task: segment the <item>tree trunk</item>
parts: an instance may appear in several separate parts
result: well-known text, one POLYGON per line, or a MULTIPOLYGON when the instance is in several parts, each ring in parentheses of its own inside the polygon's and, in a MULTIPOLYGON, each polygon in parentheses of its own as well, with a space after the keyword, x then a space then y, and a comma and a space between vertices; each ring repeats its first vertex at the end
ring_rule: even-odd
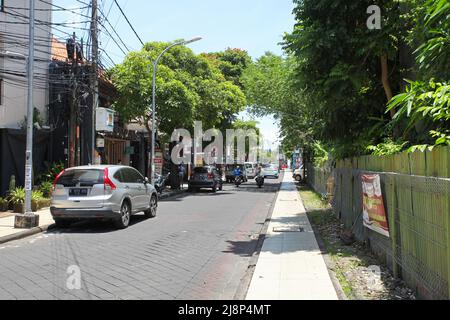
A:
MULTIPOLYGON (((389 73, 388 58, 386 54, 383 54, 380 59, 381 61, 381 80, 383 85, 387 100, 387 103, 391 101, 393 97, 392 89, 390 85, 389 78, 389 73)), ((400 135, 399 128, 394 126, 393 133, 394 138, 398 138, 400 135)), ((395 119, 394 118, 396 114, 396 110, 391 108, 390 113, 391 119, 395 119)))
MULTIPOLYGON (((389 74, 388 59, 386 54, 381 55, 381 72, 382 82, 386 96, 388 102, 392 99, 393 95, 391 87, 389 81, 389 74)), ((391 116, 392 120, 393 119, 396 113, 396 112, 393 108, 390 112, 391 116)))

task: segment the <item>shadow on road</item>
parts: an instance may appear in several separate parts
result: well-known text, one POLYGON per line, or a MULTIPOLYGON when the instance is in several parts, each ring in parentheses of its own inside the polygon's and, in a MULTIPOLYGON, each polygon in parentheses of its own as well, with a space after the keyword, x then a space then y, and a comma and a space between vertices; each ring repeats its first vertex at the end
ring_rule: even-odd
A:
MULTIPOLYGON (((112 221, 92 220, 85 220, 81 221, 75 222, 66 228, 51 228, 45 233, 50 234, 54 233, 63 234, 94 234, 111 233, 123 231, 118 229, 114 226, 112 221)), ((126 230, 132 229, 132 227, 150 219, 145 217, 143 213, 139 213, 132 216, 130 222, 129 226, 126 230)))

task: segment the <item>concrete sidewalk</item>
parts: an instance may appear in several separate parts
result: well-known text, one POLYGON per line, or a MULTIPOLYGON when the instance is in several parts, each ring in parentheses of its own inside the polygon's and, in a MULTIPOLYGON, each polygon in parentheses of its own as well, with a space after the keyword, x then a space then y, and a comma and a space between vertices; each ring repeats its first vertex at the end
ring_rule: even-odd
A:
POLYGON ((14 214, 0 219, 0 244, 3 243, 33 235, 34 234, 46 231, 48 227, 54 223, 54 221, 51 215, 49 208, 44 209, 40 210, 35 214, 39 214, 39 227, 34 228, 30 229, 14 229, 15 216, 14 214))
POLYGON ((329 275, 328 271, 303 205, 290 171, 287 171, 277 198, 271 220, 246 297, 247 300, 337 300, 338 296, 329 275))

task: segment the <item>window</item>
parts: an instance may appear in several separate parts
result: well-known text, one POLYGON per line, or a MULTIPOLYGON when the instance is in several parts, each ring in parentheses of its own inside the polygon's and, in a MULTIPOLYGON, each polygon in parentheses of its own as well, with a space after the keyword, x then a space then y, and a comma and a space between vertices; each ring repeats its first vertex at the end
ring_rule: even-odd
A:
POLYGON ((122 172, 123 174, 123 170, 120 170, 116 172, 113 177, 117 180, 122 183, 124 182, 123 176, 122 172))
POLYGON ((57 184, 66 187, 76 187, 79 183, 80 187, 91 187, 97 184, 104 184, 104 172, 101 170, 82 170, 78 169, 76 170, 71 170, 65 171, 63 175, 59 179, 57 184))
POLYGON ((123 182, 128 183, 144 183, 144 179, 140 173, 134 169, 130 168, 126 168, 128 169, 123 169, 122 172, 123 182))

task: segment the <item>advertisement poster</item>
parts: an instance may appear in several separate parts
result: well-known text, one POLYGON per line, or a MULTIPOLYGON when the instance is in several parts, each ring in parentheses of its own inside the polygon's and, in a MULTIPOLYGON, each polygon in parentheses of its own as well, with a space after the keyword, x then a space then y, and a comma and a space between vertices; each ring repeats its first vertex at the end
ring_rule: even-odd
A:
POLYGON ((163 167, 163 155, 162 150, 157 148, 156 150, 155 148, 155 156, 154 160, 155 168, 155 173, 162 175, 163 167))
POLYGON ((383 198, 381 189, 380 176, 371 174, 372 175, 362 175, 363 205, 363 220, 364 226, 385 236, 389 237, 389 229, 386 212, 384 206, 383 198))

